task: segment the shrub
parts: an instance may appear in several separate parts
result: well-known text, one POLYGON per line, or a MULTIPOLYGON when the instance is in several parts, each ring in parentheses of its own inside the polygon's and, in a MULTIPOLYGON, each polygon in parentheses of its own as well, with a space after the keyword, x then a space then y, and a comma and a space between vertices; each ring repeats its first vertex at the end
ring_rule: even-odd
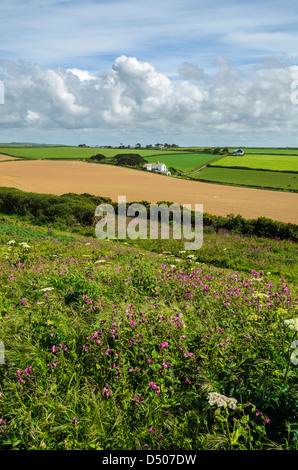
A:
POLYGON ((104 160, 107 158, 102 154, 97 154, 95 155, 90 157, 91 160, 99 161, 104 160))
POLYGON ((121 166, 121 165, 136 166, 144 165, 144 164, 148 162, 142 157, 138 154, 137 154, 131 153, 133 154, 117 154, 114 158, 116 165, 121 166))

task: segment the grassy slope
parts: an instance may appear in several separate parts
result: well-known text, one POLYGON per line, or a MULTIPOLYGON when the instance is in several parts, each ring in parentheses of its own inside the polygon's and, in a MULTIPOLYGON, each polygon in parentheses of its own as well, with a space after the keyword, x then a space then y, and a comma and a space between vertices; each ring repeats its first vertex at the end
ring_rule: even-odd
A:
MULTIPOLYGON (((287 370, 289 346, 292 340, 292 332, 283 327, 283 320, 294 316, 297 292, 282 280, 274 280, 269 273, 254 271, 248 274, 215 268, 196 263, 189 253, 178 252, 175 256, 153 254, 118 243, 52 234, 3 222, 0 232, 1 339, 5 342, 6 365, 0 369, 0 427, 0 449, 144 449, 148 450, 177 449, 235 449, 298 448, 295 427, 286 429, 285 421, 292 424, 297 410, 295 365, 287 370), (229 411, 229 422, 224 409, 208 404, 208 392, 218 392, 237 400, 237 408, 229 411), (30 248, 21 248, 23 240, 30 244, 30 248), (15 245, 7 244, 13 237, 15 245), (50 287, 52 291, 41 291, 50 287)), ((225 243, 227 233, 222 233, 217 242, 230 251, 236 246, 236 240, 225 243)), ((262 253, 276 252, 278 241, 268 241, 262 253)), ((255 245, 247 240, 247 253, 255 245)), ((215 238, 207 250, 214 251, 215 238)))

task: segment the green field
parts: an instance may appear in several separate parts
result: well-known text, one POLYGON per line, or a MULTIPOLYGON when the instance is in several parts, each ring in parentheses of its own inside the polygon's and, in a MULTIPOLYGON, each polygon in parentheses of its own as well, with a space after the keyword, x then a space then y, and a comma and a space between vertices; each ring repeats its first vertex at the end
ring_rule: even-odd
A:
POLYGON ((289 173, 273 172, 266 172, 254 170, 249 170, 209 167, 197 173, 193 173, 191 177, 196 179, 214 182, 218 182, 224 184, 235 184, 243 186, 254 186, 258 187, 293 190, 298 190, 298 175, 289 173))
POLYGON ((83 147, 12 147, 5 147, 0 147, 0 153, 20 157, 34 159, 84 159, 97 154, 102 154, 109 158, 111 158, 117 154, 122 153, 137 153, 144 157, 148 155, 158 155, 162 152, 159 150, 125 149, 120 149, 112 148, 114 149, 83 147))
POLYGON ((190 171, 194 169, 199 168, 210 162, 210 160, 214 160, 217 156, 215 155, 204 153, 187 153, 171 154, 167 155, 164 153, 157 156, 145 157, 149 163, 156 162, 157 158, 161 162, 166 164, 168 168, 173 167, 179 170, 185 171, 190 171))
MULTIPOLYGON (((268 154, 287 155, 298 155, 298 149, 296 148, 244 148, 245 147, 242 148, 246 155, 247 154, 268 154)), ((232 153, 235 149, 229 148, 230 152, 232 153)))
POLYGON ((250 155, 245 155, 240 157, 236 156, 228 156, 223 158, 218 162, 214 163, 214 165, 219 165, 223 167, 244 167, 254 169, 264 169, 278 171, 285 171, 298 172, 298 156, 266 154, 267 155, 255 154, 250 155))
POLYGON ((120 153, 136 153, 141 155, 150 163, 159 161, 166 164, 168 168, 171 166, 179 170, 188 171, 201 167, 218 156, 206 153, 191 153, 183 151, 174 154, 169 151, 165 150, 123 149, 118 149, 114 148, 110 149, 105 148, 73 147, 0 147, 0 153, 18 157, 34 159, 84 159, 97 154, 103 154, 107 158, 111 158, 120 153))

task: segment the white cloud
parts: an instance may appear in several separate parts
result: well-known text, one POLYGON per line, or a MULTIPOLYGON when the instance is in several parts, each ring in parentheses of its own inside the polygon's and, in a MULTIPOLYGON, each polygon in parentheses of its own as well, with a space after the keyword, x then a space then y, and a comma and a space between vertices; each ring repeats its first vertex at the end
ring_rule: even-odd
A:
POLYGON ((94 80, 95 80, 95 77, 88 72, 90 71, 80 70, 76 68, 71 68, 73 69, 66 69, 66 73, 67 72, 71 73, 76 76, 81 80, 79 81, 94 80))
POLYGON ((115 136, 119 132, 138 135, 141 133, 153 139, 162 131, 176 137, 176 141, 186 137, 199 140, 206 136, 215 139, 255 139, 261 136, 286 136, 293 143, 296 138, 296 132, 298 121, 298 107, 291 102, 291 84, 298 79, 298 66, 293 66, 256 68, 243 75, 222 56, 216 58, 217 73, 211 77, 196 65, 184 64, 180 71, 182 80, 171 80, 148 63, 140 61, 136 58, 122 55, 115 60, 110 69, 104 72, 94 73, 78 69, 45 69, 39 65, 22 62, 17 63, 9 61, 0 63, 3 72, 1 78, 5 84, 5 104, 0 106, 0 126, 4 129, 14 128, 18 129, 45 130, 50 129, 65 130, 69 129, 87 132, 92 130, 104 131, 106 136, 115 136))
POLYGON ((34 111, 28 110, 25 118, 26 120, 29 124, 33 124, 40 120, 40 116, 39 113, 34 111))

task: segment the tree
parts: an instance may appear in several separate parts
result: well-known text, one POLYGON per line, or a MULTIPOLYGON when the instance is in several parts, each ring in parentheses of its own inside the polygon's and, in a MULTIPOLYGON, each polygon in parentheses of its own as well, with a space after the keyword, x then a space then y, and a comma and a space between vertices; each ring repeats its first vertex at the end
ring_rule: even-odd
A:
POLYGON ((114 159, 116 163, 116 165, 121 166, 121 165, 136 166, 144 165, 144 164, 148 162, 142 157, 138 154, 133 153, 131 154, 119 154, 115 155, 114 159))
POLYGON ((92 156, 89 158, 92 160, 100 161, 106 158, 103 154, 97 154, 92 156))

